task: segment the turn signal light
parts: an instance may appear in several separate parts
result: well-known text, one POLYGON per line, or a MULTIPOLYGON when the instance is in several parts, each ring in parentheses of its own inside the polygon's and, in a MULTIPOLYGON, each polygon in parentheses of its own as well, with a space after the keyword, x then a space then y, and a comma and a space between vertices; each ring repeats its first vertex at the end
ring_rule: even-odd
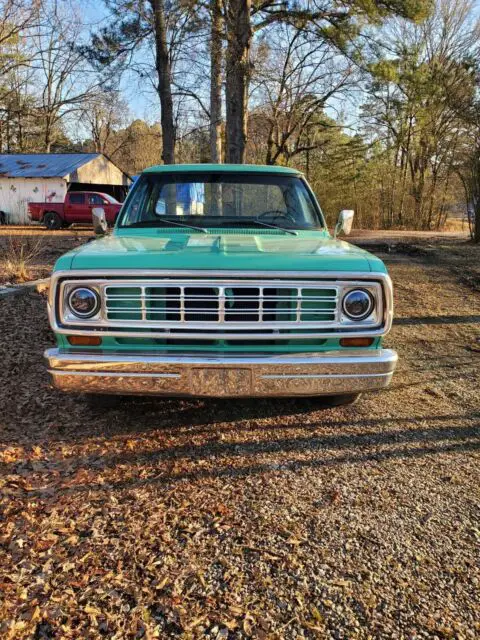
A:
POLYGON ((374 338, 360 337, 354 338, 344 338, 340 339, 340 345, 343 347, 368 347, 372 345, 374 341, 374 338))
POLYGON ((77 336, 73 335, 67 337, 68 342, 73 346, 97 346, 101 344, 103 340, 99 337, 93 336, 77 336))

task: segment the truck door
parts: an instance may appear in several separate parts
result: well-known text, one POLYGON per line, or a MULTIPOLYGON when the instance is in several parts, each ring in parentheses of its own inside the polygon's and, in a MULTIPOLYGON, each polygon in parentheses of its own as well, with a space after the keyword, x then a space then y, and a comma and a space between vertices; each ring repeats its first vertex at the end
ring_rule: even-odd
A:
POLYGON ((91 223, 91 212, 85 201, 85 193, 80 193, 72 192, 67 195, 64 208, 66 221, 70 223, 91 223))

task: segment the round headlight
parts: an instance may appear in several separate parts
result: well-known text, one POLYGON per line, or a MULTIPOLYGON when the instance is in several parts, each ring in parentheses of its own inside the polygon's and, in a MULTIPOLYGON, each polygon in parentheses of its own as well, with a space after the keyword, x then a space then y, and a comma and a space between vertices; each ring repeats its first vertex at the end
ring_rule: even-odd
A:
POLYGON ((360 321, 368 317, 372 312, 374 308, 374 300, 372 295, 368 291, 361 289, 356 289, 348 292, 343 299, 343 310, 346 316, 353 320, 360 321))
POLYGON ((84 287, 78 287, 71 291, 68 296, 68 305, 73 314, 81 318, 89 318, 95 315, 98 311, 100 307, 100 300, 98 294, 92 289, 84 287))

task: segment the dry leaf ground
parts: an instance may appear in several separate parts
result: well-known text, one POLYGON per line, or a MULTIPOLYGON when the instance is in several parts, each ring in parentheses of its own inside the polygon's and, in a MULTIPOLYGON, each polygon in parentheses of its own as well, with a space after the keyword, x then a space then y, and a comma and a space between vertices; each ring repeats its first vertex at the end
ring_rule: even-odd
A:
POLYGON ((59 256, 83 243, 93 236, 92 229, 81 227, 52 232, 40 226, 12 226, 0 226, 0 285, 7 283, 12 284, 29 280, 48 277, 51 271, 52 265, 59 256), (25 276, 20 263, 20 258, 26 258, 24 268, 25 276))
POLYGON ((16 638, 279 638, 480 638, 480 484, 479 480, 480 364, 480 249, 464 243, 421 248, 403 247, 404 252, 386 256, 396 287, 396 324, 386 343, 400 353, 399 368, 389 391, 365 397, 354 407, 323 410, 315 400, 202 401, 127 399, 115 410, 93 413, 79 398, 62 396, 48 386, 41 353, 52 341, 42 296, 35 294, 0 301, 1 414, 0 639, 16 638))

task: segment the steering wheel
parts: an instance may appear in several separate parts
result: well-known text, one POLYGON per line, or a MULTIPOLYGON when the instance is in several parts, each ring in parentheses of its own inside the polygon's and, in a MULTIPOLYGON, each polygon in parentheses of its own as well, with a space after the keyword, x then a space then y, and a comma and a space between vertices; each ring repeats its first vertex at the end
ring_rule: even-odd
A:
POLYGON ((290 213, 279 210, 273 209, 264 212, 257 216, 258 221, 264 218, 268 217, 272 218, 272 222, 279 218, 282 218, 288 221, 294 225, 297 225, 297 220, 290 213))

